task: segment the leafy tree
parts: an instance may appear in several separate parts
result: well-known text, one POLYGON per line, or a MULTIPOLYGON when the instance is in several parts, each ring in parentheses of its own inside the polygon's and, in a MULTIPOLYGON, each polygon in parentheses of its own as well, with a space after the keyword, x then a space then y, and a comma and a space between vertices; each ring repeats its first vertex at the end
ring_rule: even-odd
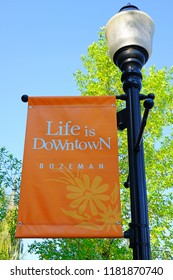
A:
MULTIPOLYGON (((169 69, 165 68, 159 70, 154 66, 143 70, 143 87, 141 93, 148 94, 152 92, 156 96, 155 101, 155 105, 150 114, 148 123, 145 130, 144 139, 145 159, 148 195, 149 215, 151 235, 152 259, 172 259, 173 253, 173 196, 172 191, 173 187, 172 180, 173 156, 173 123, 172 119, 173 111, 173 87, 172 83, 173 77, 173 68, 169 69)), ((124 239, 48 239, 41 242, 35 242, 30 246, 30 251, 38 254, 40 259, 132 259, 132 252, 129 248, 129 241, 124 239)), ((108 49, 104 34, 104 28, 100 29, 98 41, 89 46, 87 55, 81 57, 83 66, 83 70, 78 70, 75 76, 78 88, 82 95, 116 95, 123 94, 121 80, 121 72, 114 65, 111 61, 108 55, 108 49)), ((119 160, 121 191, 123 225, 124 231, 128 229, 128 225, 130 221, 130 199, 129 190, 125 189, 123 185, 127 178, 128 170, 127 140, 126 131, 118 132, 119 146, 119 160)), ((117 112, 125 107, 124 101, 117 101, 117 112)), ((142 111, 144 106, 141 106, 142 111)))
POLYGON ((17 214, 17 208, 19 193, 20 178, 21 170, 21 161, 17 160, 13 155, 8 153, 4 147, 0 149, 0 259, 2 260, 19 259, 20 245, 20 240, 15 239, 16 220, 17 214))

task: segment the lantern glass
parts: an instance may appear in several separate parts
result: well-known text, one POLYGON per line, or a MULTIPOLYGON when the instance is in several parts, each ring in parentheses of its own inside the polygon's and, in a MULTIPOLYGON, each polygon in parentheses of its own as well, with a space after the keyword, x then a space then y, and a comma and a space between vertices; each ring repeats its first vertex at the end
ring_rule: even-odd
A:
POLYGON ((108 22, 106 26, 106 38, 108 42, 110 57, 114 62, 114 57, 118 51, 122 48, 127 47, 139 47, 144 49, 148 54, 148 58, 150 57, 152 50, 152 42, 154 31, 154 24, 151 18, 145 13, 137 9, 124 9, 126 10, 121 9, 120 12, 113 16, 108 22))

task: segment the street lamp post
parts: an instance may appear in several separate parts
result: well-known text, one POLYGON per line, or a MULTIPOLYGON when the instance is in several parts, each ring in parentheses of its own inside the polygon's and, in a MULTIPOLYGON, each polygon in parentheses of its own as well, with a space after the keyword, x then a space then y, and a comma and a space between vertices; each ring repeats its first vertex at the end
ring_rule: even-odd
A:
POLYGON ((142 77, 141 70, 151 54, 152 46, 152 38, 154 31, 154 24, 150 17, 135 6, 129 4, 121 9, 118 14, 117 14, 110 19, 106 26, 106 36, 109 48, 110 56, 115 65, 119 67, 122 72, 122 81, 125 94, 123 98, 126 100, 126 114, 127 124, 128 146, 129 172, 128 181, 129 181, 131 205, 131 219, 130 228, 124 233, 124 237, 130 237, 130 247, 133 248, 133 259, 138 260, 147 260, 151 259, 150 246, 150 240, 148 214, 148 210, 146 184, 144 158, 143 144, 141 140, 142 136, 142 126, 144 129, 147 114, 153 106, 152 94, 144 103, 145 111, 142 122, 141 122, 140 99, 146 99, 140 94, 142 77))

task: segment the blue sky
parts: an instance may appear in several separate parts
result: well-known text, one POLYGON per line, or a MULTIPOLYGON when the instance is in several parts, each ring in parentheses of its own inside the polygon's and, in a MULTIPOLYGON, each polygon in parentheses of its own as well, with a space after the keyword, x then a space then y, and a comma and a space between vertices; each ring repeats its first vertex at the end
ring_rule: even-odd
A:
MULTIPOLYGON (((27 105, 19 100, 24 93, 31 96, 44 95, 55 95, 60 96, 81 95, 78 91, 72 74, 76 72, 81 66, 81 55, 86 54, 88 46, 93 42, 97 40, 97 34, 100 27, 106 25, 107 21, 123 6, 127 4, 127 1, 119 0, 108 0, 104 1, 96 0, 68 0, 64 1, 60 0, 0 0, 0 98, 1 102, 0 117, 0 126, 1 132, 0 143, 0 147, 4 146, 19 159, 22 159, 25 131, 27 105)), ((142 10, 149 14, 154 19, 156 31, 154 38, 153 52, 151 57, 146 66, 155 65, 158 69, 165 66, 172 67, 173 55, 173 35, 172 31, 173 21, 173 3, 171 0, 159 1, 152 1, 150 0, 140 1, 133 0, 132 4, 136 5, 142 10)))
MULTIPOLYGON (((81 55, 87 53, 87 49, 90 44, 97 40, 97 34, 101 26, 105 26, 107 22, 120 8, 128 3, 128 1, 118 0, 107 0, 103 1, 97 0, 4 0, 0 0, 0 106, 0 147, 5 146, 9 152, 13 153, 18 159, 22 159, 23 153, 27 107, 27 103, 22 103, 20 99, 24 93, 30 96, 45 95, 54 95, 61 96, 80 95, 74 81, 73 75, 81 66, 81 55)), ((149 14, 153 19, 155 23, 155 31, 152 56, 146 65, 147 68, 152 65, 156 65, 157 68, 170 67, 173 65, 173 34, 172 30, 173 22, 173 0, 157 1, 152 0, 134 1, 130 3, 135 5, 143 11, 149 14)))

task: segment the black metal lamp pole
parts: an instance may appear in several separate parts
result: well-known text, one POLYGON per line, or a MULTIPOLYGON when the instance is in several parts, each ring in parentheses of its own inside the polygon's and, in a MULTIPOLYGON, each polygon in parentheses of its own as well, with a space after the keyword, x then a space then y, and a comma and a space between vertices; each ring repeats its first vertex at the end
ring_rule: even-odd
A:
POLYGON ((122 51, 117 58, 117 65, 121 57, 122 60, 121 69, 123 72, 122 77, 123 87, 124 91, 127 96, 126 105, 128 122, 127 123, 128 145, 129 167, 129 181, 130 185, 131 207, 131 219, 132 221, 130 225, 130 247, 133 248, 133 259, 138 260, 147 260, 151 258, 150 253, 150 239, 149 232, 148 211, 147 204, 146 183, 145 176, 144 159, 143 144, 141 144, 139 150, 135 148, 140 129, 141 123, 140 100, 139 93, 141 88, 141 84, 142 76, 140 71, 145 61, 145 56, 142 51, 134 48, 130 50, 132 58, 128 59, 128 63, 125 63, 128 55, 128 50, 122 51))
MULTIPOLYGON (((130 247, 133 248, 133 259, 138 260, 151 260, 149 226, 146 184, 144 158, 143 144, 139 137, 142 137, 141 130, 141 124, 146 120, 141 121, 140 98, 140 94, 142 77, 141 70, 151 53, 152 37, 154 30, 154 26, 150 17, 144 13, 138 10, 138 8, 132 5, 129 5, 122 8, 119 13, 112 18, 108 23, 106 27, 106 35, 108 42, 111 57, 114 63, 119 67, 122 72, 122 77, 123 89, 125 93, 126 107, 127 130, 128 140, 129 175, 128 178, 130 190, 131 208, 131 218, 130 229, 125 232, 125 237, 130 237, 130 247)), ((146 111, 152 108, 153 104, 151 99, 145 101, 145 105, 146 111)))

